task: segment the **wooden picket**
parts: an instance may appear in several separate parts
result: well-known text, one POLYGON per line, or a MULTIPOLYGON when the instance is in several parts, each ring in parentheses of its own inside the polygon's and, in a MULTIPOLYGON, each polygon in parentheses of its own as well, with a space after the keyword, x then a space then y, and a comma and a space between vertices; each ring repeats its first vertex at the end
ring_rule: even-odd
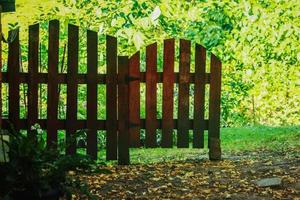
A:
POLYGON ((119 116, 118 123, 119 130, 118 135, 118 163, 121 164, 129 164, 130 161, 129 156, 129 102, 129 89, 128 84, 129 60, 127 56, 119 56, 118 59, 118 75, 119 73, 118 82, 118 118, 119 116))
POLYGON ((88 70, 87 79, 87 127, 88 131, 87 136, 87 153, 93 157, 91 158, 97 159, 97 83, 96 78, 97 80, 98 60, 98 40, 97 33, 93 31, 87 31, 87 72, 88 70))
POLYGON ((220 110, 221 80, 221 63, 219 59, 214 55, 212 54, 211 58, 210 73, 210 84, 209 105, 209 123, 208 132, 209 138, 214 138, 219 139, 220 135, 220 110))
MULTIPOLYGON (((97 130, 106 130, 106 160, 118 160, 119 164, 130 164, 129 147, 139 147, 143 146, 141 130, 145 129, 145 147, 153 148, 159 146, 166 148, 172 148, 174 143, 173 138, 174 130, 177 130, 177 148, 188 148, 190 143, 189 138, 189 130, 193 131, 192 143, 194 148, 204 148, 204 131, 208 130, 209 141, 219 141, 220 133, 221 61, 211 53, 210 73, 205 72, 207 52, 203 46, 195 44, 195 73, 190 72, 191 64, 191 41, 185 40, 180 40, 179 58, 179 72, 175 72, 175 39, 168 39, 164 41, 163 59, 163 72, 157 72, 158 59, 157 42, 146 47, 146 72, 140 72, 141 58, 141 53, 137 52, 131 57, 117 55, 117 38, 110 36, 106 36, 106 52, 107 74, 98 74, 98 34, 93 31, 87 30, 87 74, 78 74, 79 58, 79 26, 68 25, 67 68, 67 73, 58 73, 59 57, 59 21, 53 19, 49 24, 48 59, 48 73, 38 72, 39 58, 39 24, 29 26, 28 72, 20 72, 20 52, 19 31, 13 42, 9 44, 8 68, 7 72, 3 72, 3 82, 9 84, 9 118, 3 120, 3 127, 7 128, 10 121, 17 130, 23 129, 28 131, 32 137, 35 133, 30 131, 32 125, 39 123, 42 129, 47 130, 47 144, 53 148, 57 146, 57 130, 66 130, 66 140, 69 145, 65 151, 70 154, 76 153, 76 143, 69 138, 77 131, 81 129, 87 129, 87 153, 96 160, 99 151, 97 141, 97 130), (87 119, 77 119, 78 84, 87 84, 87 119), (38 119, 38 87, 40 83, 47 84, 47 119, 38 119), (106 85, 106 120, 97 119, 98 101, 98 84, 106 85), (66 119, 58 119, 58 105, 59 99, 58 88, 59 84, 67 84, 66 119), (22 83, 28 84, 28 108, 27 119, 20 119, 20 87, 22 83), (141 120, 140 113, 140 83, 146 83, 146 118, 141 120), (162 102, 162 119, 157 119, 157 83, 162 83, 163 87, 162 102), (205 119, 205 85, 210 83, 209 100, 209 119, 205 119), (178 115, 178 119, 174 119, 173 113, 174 107, 174 84, 178 84, 178 115), (194 102, 190 102, 190 84, 194 84, 194 102), (189 103, 194 103, 193 119, 189 118, 189 103), (162 129, 161 144, 157 140, 157 129, 162 129)), ((209 150, 214 152, 214 147, 209 150)))
POLYGON ((31 135, 31 137, 34 137, 35 132, 32 132, 31 128, 36 122, 37 124, 38 116, 38 72, 39 56, 38 58, 39 52, 39 26, 40 25, 36 24, 29 27, 29 40, 28 61, 28 72, 29 76, 28 91, 28 112, 27 116, 28 122, 28 131, 31 135))
POLYGON ((55 147, 57 143, 57 126, 58 104, 58 79, 57 81, 58 75, 59 53, 59 21, 55 20, 49 22, 49 29, 48 52, 48 82, 47 105, 47 142, 48 146, 53 146, 55 147))
POLYGON ((191 45, 190 41, 184 40, 180 40, 180 57, 179 72, 178 101, 178 123, 177 146, 180 148, 185 148, 189 147, 189 87, 190 79, 189 81, 190 67, 190 61, 191 45))
POLYGON ((206 83, 205 79, 206 73, 205 75, 206 57, 206 52, 205 48, 197 44, 195 48, 195 74, 194 95, 194 120, 198 123, 194 123, 193 130, 194 135, 193 136, 193 147, 198 148, 203 148, 204 146, 204 140, 205 120, 204 116, 205 112, 205 83, 206 83))
MULTIPOLYGON (((19 123, 20 113, 20 107, 19 103, 20 99, 19 92, 20 92, 19 88, 20 80, 19 74, 20 70, 20 50, 19 35, 19 31, 18 29, 16 34, 17 34, 15 39, 9 46, 9 52, 8 63, 7 78, 7 82, 9 86, 9 94, 8 98, 9 104, 9 118, 11 123, 14 124, 14 127, 17 131, 21 128, 19 123)), ((11 35, 13 33, 12 30, 9 34, 11 35)))
POLYGON ((106 160, 117 160, 117 136, 118 131, 117 126, 118 126, 117 121, 117 39, 108 35, 106 38, 106 51, 107 67, 106 90, 106 160))
POLYGON ((129 61, 129 111, 130 109, 129 116, 129 122, 130 120, 129 128, 130 146, 133 147, 140 147, 141 144, 140 139, 140 53, 138 52, 132 56, 129 61))
POLYGON ((67 153, 72 154, 76 153, 76 146, 75 141, 71 139, 72 135, 74 135, 76 131, 74 124, 76 123, 77 117, 77 99, 78 87, 77 82, 78 66, 78 62, 79 56, 78 58, 79 44, 78 40, 79 34, 79 29, 78 27, 73 25, 69 25, 68 28, 68 48, 67 71, 67 97, 66 118, 68 119, 66 122, 66 141, 68 145, 67 146, 67 153))
POLYGON ((173 145, 173 118, 174 90, 174 67, 175 45, 175 41, 174 39, 164 40, 164 57, 163 70, 164 68, 163 75, 163 92, 162 113, 162 142, 161 146, 167 148, 171 148, 173 145))
POLYGON ((148 147, 156 147, 156 136, 157 120, 156 122, 157 116, 157 90, 156 86, 157 80, 157 45, 155 42, 154 44, 147 46, 146 51, 146 103, 146 127, 145 146, 148 147))

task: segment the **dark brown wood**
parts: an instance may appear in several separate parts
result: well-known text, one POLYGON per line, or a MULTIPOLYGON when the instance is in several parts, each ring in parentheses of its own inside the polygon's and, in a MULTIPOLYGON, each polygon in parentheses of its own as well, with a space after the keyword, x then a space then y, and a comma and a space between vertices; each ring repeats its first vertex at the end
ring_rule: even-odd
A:
POLYGON ((28 56, 28 72, 29 76, 28 89, 28 111, 27 115, 28 123, 28 132, 31 137, 35 137, 35 131, 32 131, 30 127, 37 123, 38 117, 38 85, 37 78, 39 62, 39 24, 37 24, 29 26, 29 40, 28 45, 29 43, 28 56))
POLYGON ((129 154, 129 99, 128 82, 129 60, 127 56, 119 56, 118 59, 118 71, 119 75, 118 96, 118 120, 119 118, 118 125, 119 129, 118 134, 118 163, 122 165, 126 165, 130 163, 129 154))
POLYGON ((172 78, 174 75, 174 67, 175 45, 175 41, 174 39, 164 40, 164 51, 163 72, 163 86, 162 119, 162 142, 161 146, 167 148, 171 148, 173 145, 173 136, 172 138, 173 130, 173 117, 174 93, 174 78, 172 78))
POLYGON ((118 131, 117 122, 117 38, 108 36, 106 38, 106 56, 107 64, 106 87, 106 128, 107 128, 106 133, 106 160, 117 160, 117 140, 118 134, 117 136, 118 131))
POLYGON ((78 55, 79 45, 79 27, 72 25, 68 25, 68 43, 67 50, 68 48, 67 67, 67 96, 66 119, 67 117, 66 124, 66 142, 67 144, 66 153, 71 154, 76 154, 76 140, 74 139, 74 135, 76 132, 74 125, 77 119, 77 105, 78 87, 77 83, 78 65, 78 59, 79 59, 78 55))
POLYGON ((132 56, 129 61, 129 98, 129 121, 130 127, 129 131, 130 139, 130 146, 133 147, 139 147, 141 146, 140 139, 140 84, 139 80, 140 70, 140 52, 138 52, 132 56))
MULTIPOLYGON (((107 74, 97 74, 98 54, 98 37, 96 32, 87 31, 87 60, 88 74, 78 74, 78 57, 79 45, 78 26, 69 25, 68 36, 68 74, 58 74, 59 50, 59 23, 56 19, 49 22, 48 67, 48 73, 38 73, 39 56, 39 24, 33 25, 29 27, 28 73, 20 73, 21 68, 19 36, 9 46, 8 71, 3 73, 3 82, 9 83, 9 119, 3 120, 3 128, 8 128, 8 121, 12 122, 17 130, 22 129, 29 130, 33 124, 39 123, 43 129, 47 129, 47 145, 55 148, 57 141, 57 130, 65 130, 68 136, 72 135, 79 129, 88 129, 87 144, 87 153, 97 160, 97 130, 107 130, 107 160, 114 160, 118 158, 119 164, 130 164, 129 147, 140 147, 140 129, 146 129, 146 147, 157 147, 156 129, 162 129, 162 147, 172 147, 172 138, 173 128, 178 130, 177 147, 189 147, 189 130, 193 130, 193 148, 204 148, 204 130, 209 130, 210 159, 220 159, 221 154, 220 141, 220 107, 221 85, 221 62, 212 54, 211 59, 211 73, 205 73, 206 52, 204 47, 196 44, 195 53, 195 73, 190 73, 190 66, 191 42, 186 40, 180 40, 180 60, 179 73, 174 73, 174 59, 175 54, 174 39, 164 40, 164 49, 163 72, 157 72, 157 43, 150 45, 146 48, 146 72, 140 72, 140 52, 135 53, 129 60, 127 56, 117 57, 117 39, 107 35, 106 57, 107 61, 107 74), (78 84, 87 84, 87 120, 77 120, 77 96, 78 84), (48 83, 47 110, 47 119, 38 119, 38 83, 48 83), (97 120, 97 84, 106 84, 106 120, 97 120), (67 119, 58 119, 58 85, 67 83, 67 119), (20 95, 19 87, 21 83, 28 83, 28 99, 29 103, 27 119, 20 119, 20 95), (146 119, 140 119, 140 82, 146 82, 146 119), (157 83, 163 83, 162 119, 157 119, 157 83), (178 119, 173 119, 173 95, 174 83, 179 83, 178 119), (194 119, 189 119, 189 87, 191 83, 195 83, 194 98, 194 119), (204 120, 205 86, 210 83, 209 120, 204 120)), ((76 144, 74 141, 71 146, 67 148, 67 153, 76 153, 76 144)))
MULTIPOLYGON (((47 84, 48 82, 48 73, 38 73, 37 76, 37 82, 40 83, 47 84)), ((65 74, 57 74, 57 83, 60 84, 67 84, 67 77, 68 75, 64 73, 65 74)), ((87 84, 87 74, 78 74, 77 77, 77 83, 80 84, 87 84)), ((27 83, 29 79, 29 77, 28 73, 19 73, 20 84, 21 83, 27 83)), ((106 74, 97 74, 97 84, 105 84, 106 82, 106 74)), ((7 72, 3 72, 3 82, 6 83, 7 81, 7 72)))
MULTIPOLYGON (((45 85, 48 81, 48 74, 46 73, 39 73, 37 76, 37 82, 40 83, 45 83, 45 85)), ((97 84, 106 84, 107 79, 107 75, 105 74, 97 74, 97 84)), ((78 74, 77 79, 77 83, 80 84, 86 84, 87 82, 87 74, 78 74)), ((66 84, 67 82, 67 74, 58 74, 57 79, 58 83, 61 84, 66 84)), ((29 79, 29 77, 28 73, 24 73, 20 72, 19 77, 20 83, 27 83, 29 79)), ((163 72, 157 72, 157 83, 163 83, 163 72)), ((146 77, 146 73, 144 72, 140 72, 140 83, 145 83, 146 77)), ((174 83, 179 83, 179 73, 175 72, 172 78, 174 81, 174 83)), ((195 74, 190 72, 189 77, 190 83, 194 83, 195 81, 195 74)), ((210 83, 210 74, 206 72, 205 77, 205 83, 208 84, 210 83)), ((7 83, 7 72, 2 72, 3 78, 3 83, 7 83)))
POLYGON ((58 89, 57 76, 58 72, 59 54, 59 21, 55 20, 53 20, 49 22, 49 29, 48 52, 48 83, 47 106, 47 120, 48 118, 47 127, 47 145, 50 147, 56 147, 57 143, 57 129, 56 125, 58 116, 58 89))
POLYGON ((194 115, 193 142, 193 147, 196 148, 204 148, 204 139, 205 121, 204 117, 205 111, 205 78, 206 56, 206 51, 204 47, 200 45, 196 44, 195 51, 195 74, 194 95, 194 115))
MULTIPOLYGON (((82 119, 84 120, 77 120, 74 125, 75 128, 78 129, 87 129, 87 125, 86 120, 82 119)), ((57 129, 62 130, 66 129, 66 120, 64 119, 58 119, 56 123, 57 129)), ((106 130, 106 120, 97 120, 96 126, 97 124, 97 130, 106 130)), ((19 123, 19 128, 22 129, 26 130, 28 127, 28 123, 26 119, 20 119, 18 125, 19 123)), ((46 129, 47 127, 47 120, 45 119, 38 119, 37 123, 41 126, 42 129, 46 129)), ((145 129, 146 127, 146 120, 144 119, 140 119, 140 127, 141 129, 145 129)), ((157 119, 156 123, 157 125, 156 129, 162 129, 162 121, 161 119, 157 119)), ((177 129, 178 127, 178 121, 179 120, 175 119, 173 121, 173 129, 177 129)), ((9 126, 8 119, 3 119, 3 127, 6 128, 9 126)), ((193 126, 194 120, 190 119, 188 123, 189 125, 189 129, 192 130, 193 128, 193 126)), ((208 120, 205 120, 205 130, 208 130, 208 120)))
POLYGON ((88 130, 87 139, 87 152, 93 159, 97 159, 97 84, 96 77, 97 79, 98 59, 98 39, 97 32, 87 30, 87 69, 88 73, 87 92, 87 126, 88 130))
MULTIPOLYGON (((179 76, 180 76, 178 72, 174 72, 174 75, 171 76, 174 81, 174 83, 178 83, 180 82, 179 79, 180 79, 179 76)), ((157 83, 163 83, 163 72, 157 72, 157 83)), ((145 83, 146 81, 146 72, 140 72, 140 82, 145 83)), ((195 81, 195 75, 194 73, 190 73, 188 74, 189 78, 188 78, 190 83, 194 83, 195 81)), ((208 73, 206 73, 205 78, 205 82, 208 83, 210 82, 210 74, 208 73)))
MULTIPOLYGON (((14 127, 15 130, 19 130, 20 108, 20 97, 19 82, 20 60, 20 51, 19 34, 19 30, 16 30, 16 35, 17 33, 15 40, 11 43, 9 44, 8 61, 8 68, 7 72, 8 76, 9 91, 9 95, 8 99, 9 103, 9 115, 8 117, 10 121, 14 127)), ((14 31, 10 31, 9 34, 13 34, 14 31)))
POLYGON ((177 147, 180 148, 185 148, 189 147, 189 129, 188 125, 189 117, 189 84, 190 62, 191 42, 187 40, 182 40, 181 38, 180 43, 180 53, 179 74, 179 80, 178 101, 178 122, 177 143, 177 147))
POLYGON ((221 160, 221 150, 220 139, 216 138, 212 138, 214 137, 210 138, 209 156, 209 159, 214 161, 221 160))
MULTIPOLYGON (((220 61, 215 55, 211 54, 211 60, 210 71, 211 75, 210 84, 209 105, 209 116, 208 141, 209 139, 208 144, 210 144, 211 137, 212 138, 214 139, 211 141, 218 141, 220 137, 220 108, 221 88, 221 63, 220 61)), ((217 149, 209 149, 212 151, 217 150, 220 148, 215 148, 217 149)), ((216 155, 218 153, 212 153, 212 155, 216 155)), ((215 147, 215 144, 211 145, 215 147)))
POLYGON ((148 46, 147 45, 146 52, 146 129, 145 146, 148 147, 156 147, 157 145, 156 138, 157 138, 156 134, 156 130, 157 106, 157 56, 157 44, 155 43, 148 46))

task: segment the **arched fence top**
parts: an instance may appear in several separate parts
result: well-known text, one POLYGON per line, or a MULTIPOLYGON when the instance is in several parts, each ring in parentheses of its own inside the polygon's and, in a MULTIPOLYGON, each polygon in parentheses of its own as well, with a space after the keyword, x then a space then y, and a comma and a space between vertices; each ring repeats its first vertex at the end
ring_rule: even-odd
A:
MULTIPOLYGON (((39 43, 40 41, 39 24, 29 26, 28 67, 28 72, 20 72, 20 44, 18 31, 11 31, 10 34, 16 34, 15 40, 9 44, 8 69, 3 75, 3 82, 9 85, 9 97, 8 101, 9 109, 8 119, 4 119, 4 128, 8 126, 9 121, 15 125, 17 130, 24 129, 31 133, 30 127, 37 122, 43 129, 47 130, 47 141, 49 146, 55 147, 57 143, 57 130, 66 130, 67 137, 73 134, 79 129, 87 129, 87 153, 97 160, 99 148, 97 141, 97 130, 106 130, 106 160, 112 160, 119 159, 119 164, 129 164, 129 147, 158 147, 170 148, 174 145, 180 148, 188 148, 191 143, 194 148, 204 148, 204 131, 208 130, 209 145, 212 159, 219 159, 220 115, 221 73, 221 61, 212 53, 210 59, 210 73, 206 72, 207 50, 199 44, 192 45, 191 40, 179 39, 179 47, 175 46, 175 39, 171 38, 163 41, 162 73, 157 71, 158 59, 158 46, 156 42, 146 46, 145 52, 146 72, 140 70, 141 60, 141 50, 130 56, 118 56, 117 49, 117 38, 106 34, 106 49, 100 49, 106 53, 106 73, 98 73, 97 69, 99 60, 98 51, 98 32, 87 30, 87 42, 86 46, 87 60, 87 74, 78 74, 79 46, 79 26, 68 24, 67 63, 67 73, 58 72, 59 60, 59 20, 51 20, 49 26, 47 73, 42 73, 38 71, 40 55, 39 43), (87 118, 81 120, 77 118, 78 84, 87 84, 87 118), (39 84, 47 84, 47 118, 42 120, 39 115, 39 84), (28 85, 28 110, 26 119, 20 119, 20 86, 23 82, 28 85), (67 84, 66 119, 58 119, 58 113, 60 84, 67 84), (106 89, 105 95, 106 101, 105 109, 106 113, 106 119, 98 119, 97 112, 99 101, 97 88, 99 84, 105 85, 106 89), (145 118, 141 118, 141 83, 145 83, 145 118), (157 114, 158 96, 157 83, 162 83, 162 93, 161 97, 162 111, 160 119, 157 114), (209 118, 205 118, 205 96, 207 83, 209 86, 209 118), (176 58, 179 63, 179 72, 174 71, 176 58), (191 58, 191 48, 194 48, 194 59, 191 58), (192 64, 196 67, 194 73, 190 69, 192 64), (145 139, 141 134, 141 129, 145 130, 145 139), (174 139, 174 130, 176 130, 176 145, 174 139), (179 56, 174 55, 178 47, 179 56), (176 110, 178 117, 174 117, 174 109, 176 110), (189 134, 190 129, 193 133, 191 138, 189 134), (158 137, 158 129, 161 133, 161 137, 158 137), (177 94, 173 92, 176 86, 177 94), (194 110, 189 110, 192 104, 194 110), (194 85, 191 91, 190 85, 194 85), (173 101, 176 96, 177 102, 173 101)), ((73 142, 66 151, 71 154, 76 152, 76 143, 73 142)))

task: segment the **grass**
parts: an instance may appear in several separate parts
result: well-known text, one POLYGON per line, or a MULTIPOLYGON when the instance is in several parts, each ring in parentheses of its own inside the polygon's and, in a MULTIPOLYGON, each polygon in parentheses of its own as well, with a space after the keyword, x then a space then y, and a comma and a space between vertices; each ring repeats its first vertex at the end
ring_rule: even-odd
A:
MULTIPOLYGON (((271 127, 265 126, 257 126, 253 127, 231 128, 221 128, 221 139, 222 151, 227 154, 240 152, 251 151, 267 150, 279 152, 288 151, 291 149, 298 151, 295 153, 300 153, 300 126, 271 127)), ((179 149, 175 147, 171 149, 157 148, 148 149, 144 148, 140 148, 130 149, 130 153, 131 163, 148 163, 161 162, 175 160, 182 160, 200 158, 206 159, 208 156, 207 142, 204 149, 195 149, 189 148, 183 149, 179 149)), ((98 157, 100 162, 105 161, 105 150, 101 149, 98 157)), ((207 131, 205 134, 205 141, 207 141, 207 131)), ((109 163, 116 163, 114 162, 106 162, 109 163)), ((0 154, 0 161, 1 159, 1 152, 0 154)))
MULTIPOLYGON (((253 127, 233 128, 221 128, 221 139, 222 151, 227 154, 241 152, 257 151, 266 150, 277 152, 283 152, 288 151, 291 149, 296 150, 299 155, 300 151, 300 126, 273 127, 263 126, 257 126, 253 127)), ((140 148, 138 149, 131 149, 130 153, 131 163, 148 163, 161 162, 175 160, 182 160, 199 158, 200 159, 204 159, 208 158, 207 142, 204 149, 191 149, 193 148, 181 149, 176 148, 170 149, 157 148, 151 149, 140 148)), ((207 132, 205 135, 205 141, 207 141, 207 132)))
POLYGON ((291 148, 295 148, 299 150, 300 146, 300 126, 273 127, 263 126, 255 126, 257 127, 235 128, 227 128, 221 129, 221 135, 222 149, 227 152, 236 151, 252 151, 260 149, 270 150, 274 151, 278 151, 287 149, 291 148))

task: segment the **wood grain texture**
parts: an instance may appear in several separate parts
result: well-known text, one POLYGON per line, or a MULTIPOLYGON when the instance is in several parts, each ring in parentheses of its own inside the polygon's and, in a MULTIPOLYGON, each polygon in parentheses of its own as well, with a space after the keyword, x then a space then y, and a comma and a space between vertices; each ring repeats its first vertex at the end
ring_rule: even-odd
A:
POLYGON ((67 101, 66 114, 67 122, 66 127, 67 125, 66 134, 66 140, 68 145, 66 151, 66 153, 71 154, 75 154, 76 152, 76 141, 74 141, 74 140, 70 138, 76 133, 76 129, 74 128, 74 124, 77 119, 77 113, 78 109, 77 106, 78 86, 77 82, 78 68, 78 62, 79 56, 78 58, 79 44, 79 29, 78 27, 73 25, 69 25, 68 28, 68 44, 67 49, 68 47, 67 72, 67 101))
POLYGON ((190 60, 191 46, 191 42, 187 40, 180 40, 180 55, 179 72, 178 105, 178 122, 177 143, 177 147, 180 148, 185 148, 189 147, 189 129, 188 125, 189 117, 189 86, 190 60))
POLYGON ((206 56, 206 51, 204 47, 200 45, 196 44, 195 51, 195 75, 194 96, 194 114, 193 141, 193 147, 196 148, 204 148, 204 139, 205 121, 204 117, 205 111, 205 78, 206 56))
POLYGON ((117 122, 117 38, 108 36, 106 38, 106 54, 107 64, 106 87, 106 120, 107 118, 106 125, 106 160, 117 160, 117 140, 118 134, 117 136, 118 131, 117 122))
POLYGON ((162 141, 161 146, 165 148, 171 148, 173 145, 173 136, 172 138, 173 130, 173 119, 174 91, 174 67, 175 45, 175 41, 174 39, 164 40, 164 50, 163 71, 163 89, 162 110, 162 141))
POLYGON ((59 54, 59 21, 55 20, 53 20, 49 22, 49 28, 48 51, 48 82, 47 105, 47 145, 50 147, 56 147, 57 143, 57 127, 56 122, 57 124, 58 110, 58 87, 57 76, 58 72, 59 54))
POLYGON ((28 72, 29 76, 28 85, 28 111, 27 115, 28 123, 28 132, 30 136, 30 137, 34 138, 36 137, 35 132, 31 130, 31 126, 33 126, 36 122, 37 124, 38 116, 38 84, 37 80, 39 63, 39 24, 37 24, 29 26, 29 40, 28 45, 29 43, 28 52, 28 72))
MULTIPOLYGON (((79 121, 78 119, 74 125, 74 127, 77 129, 87 129, 87 124, 85 119, 80 119, 79 121)), ((56 125, 59 130, 62 130, 66 129, 66 120, 64 119, 58 119, 56 125)), ((97 130, 106 130, 106 120, 97 120, 97 130)), ((19 128, 22 129, 26 130, 28 126, 27 119, 20 119, 18 125, 19 123, 19 128)), ((46 129, 47 127, 47 120, 45 119, 38 119, 37 123, 41 126, 42 129, 46 129)), ((146 127, 146 120, 144 119, 140 119, 140 127, 141 129, 145 129, 146 127)), ((157 119, 156 124, 157 124, 156 129, 162 129, 162 121, 161 119, 157 119)), ((3 126, 4 128, 8 128, 9 126, 8 119, 3 119, 3 126)), ((190 131, 191 130, 193 130, 193 126, 194 120, 190 119, 188 123, 190 131)), ((175 119, 173 121, 173 129, 177 129, 178 127, 178 121, 179 120, 175 119)), ((208 130, 208 120, 205 120, 205 130, 208 130)))
MULTIPOLYGON (((19 124, 20 112, 20 92, 19 88, 20 80, 19 82, 20 61, 20 49, 19 34, 19 30, 17 30, 16 37, 14 41, 13 42, 9 44, 8 61, 8 68, 7 72, 8 76, 9 91, 9 95, 8 99, 9 103, 9 115, 8 117, 10 121, 16 130, 17 132, 20 128, 19 124)), ((13 31, 10 31, 9 34, 13 34, 13 31)))
POLYGON ((209 138, 214 138, 219 139, 220 137, 220 106, 221 100, 220 102, 221 94, 221 62, 216 56, 212 54, 211 57, 211 63, 210 70, 211 75, 210 84, 209 105, 209 125, 208 132, 209 138))
POLYGON ((118 128, 119 126, 118 133, 118 164, 125 165, 130 164, 129 153, 129 93, 128 80, 129 64, 129 60, 127 56, 119 56, 118 59, 118 71, 119 75, 118 94, 118 128))
POLYGON ((87 91, 87 127, 88 131, 87 138, 87 152, 92 158, 96 160, 97 158, 97 83, 96 78, 97 80, 98 60, 98 39, 97 32, 87 30, 87 35, 87 70, 88 74, 87 91))
POLYGON ((130 58, 129 63, 129 116, 129 124, 130 146, 132 147, 139 147, 141 146, 140 139, 140 80, 140 52, 137 52, 130 58))
POLYGON ((157 146, 157 144, 156 140, 157 138, 156 133, 156 129, 157 107, 157 44, 155 43, 146 47, 146 130, 145 145, 146 147, 150 147, 152 148, 157 146))
MULTIPOLYGON (((48 74, 46 73, 38 73, 37 78, 37 82, 47 84, 48 80, 48 74)), ((107 74, 97 74, 97 84, 105 84, 108 80, 107 74)), ((28 73, 24 72, 20 72, 19 75, 19 79, 20 83, 27 83, 29 79, 29 77, 28 73)), ((87 84, 87 74, 78 74, 77 79, 78 84, 87 84)), ((66 84, 67 82, 67 74, 58 74, 57 76, 57 80, 59 84, 66 84)), ((163 72, 157 72, 157 83, 163 83, 163 72)), ((140 72, 140 83, 145 83, 146 79, 146 73, 144 72, 140 72)), ((178 72, 174 72, 174 76, 171 77, 174 81, 174 83, 179 83, 179 74, 178 72)), ((194 83, 195 81, 195 73, 190 73, 189 76, 190 83, 194 83)), ((210 74, 206 72, 205 77, 205 83, 208 84, 210 83, 210 74)), ((7 83, 7 72, 2 72, 3 83, 7 83)))

